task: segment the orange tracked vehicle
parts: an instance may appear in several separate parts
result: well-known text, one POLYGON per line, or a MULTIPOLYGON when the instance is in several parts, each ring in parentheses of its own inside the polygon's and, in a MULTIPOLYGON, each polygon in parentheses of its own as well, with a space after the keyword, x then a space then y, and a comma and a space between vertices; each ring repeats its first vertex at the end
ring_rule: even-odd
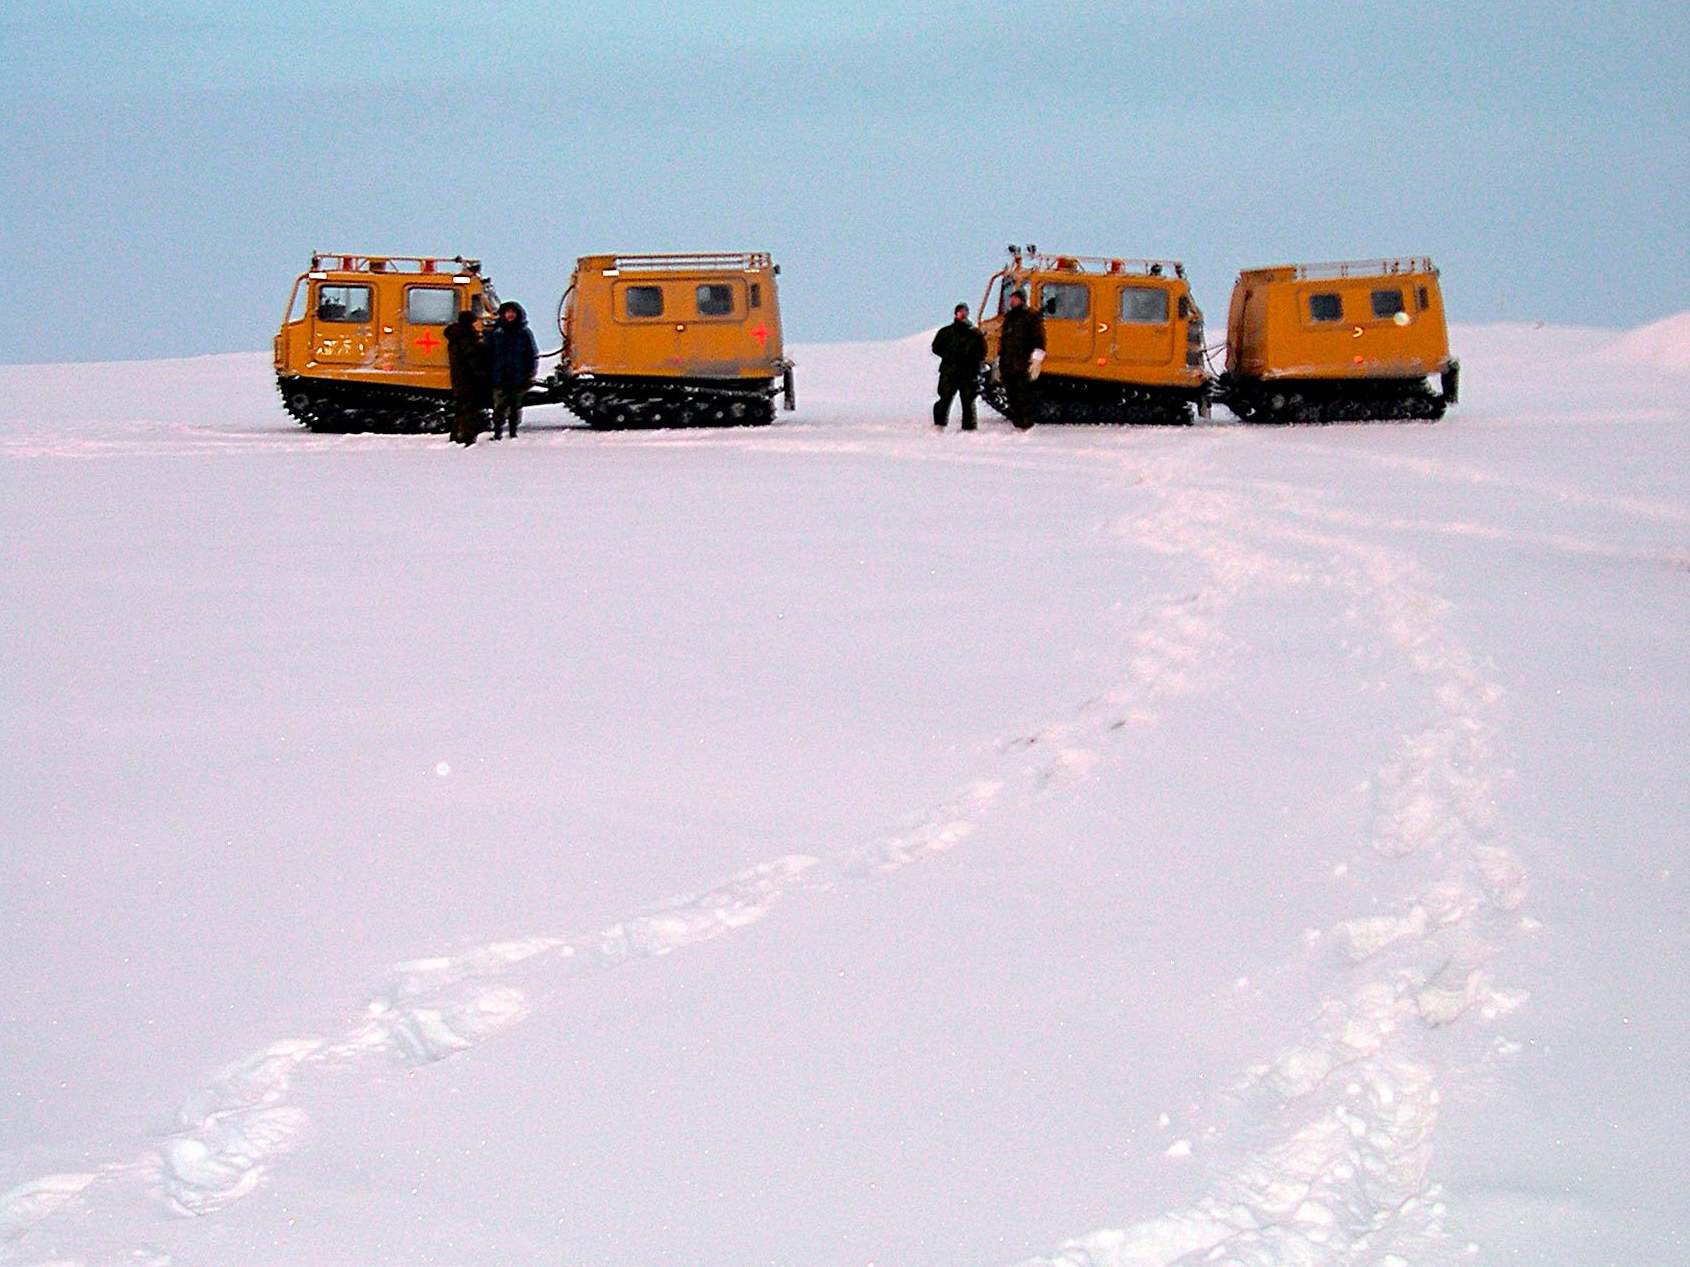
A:
POLYGON ((1251 422, 1304 422, 1440 418, 1458 398, 1459 362, 1451 357, 1437 269, 1427 257, 1290 265, 1241 271, 1232 295, 1227 329, 1226 370, 1216 383, 1216 396, 1240 418, 1251 422), (1430 387, 1430 378, 1439 378, 1438 391, 1430 387))
POLYGON ((393 256, 316 252, 307 271, 296 278, 282 325, 274 341, 274 367, 284 408, 313 431, 431 431, 445 428, 452 396, 443 330, 461 310, 483 313, 497 306, 497 298, 478 261, 460 256, 393 256))
MULTIPOLYGON (((1003 314, 1015 289, 1025 290, 1029 305, 1043 316, 1047 347, 1039 384, 1039 422, 1186 424, 1192 421, 1194 408, 1207 413, 1208 381, 1203 358, 1204 324, 1180 262, 1044 253, 1011 245, 1009 263, 990 277, 980 311, 990 359, 995 361, 1003 314)), ((1002 387, 989 372, 980 390, 994 409, 1008 417, 1008 402, 1002 387)))
POLYGON ((537 399, 560 401, 593 427, 614 427, 758 424, 772 422, 777 396, 789 410, 796 406, 792 363, 785 358, 777 283, 779 268, 765 252, 581 256, 558 310, 562 347, 558 369, 538 390, 537 399))

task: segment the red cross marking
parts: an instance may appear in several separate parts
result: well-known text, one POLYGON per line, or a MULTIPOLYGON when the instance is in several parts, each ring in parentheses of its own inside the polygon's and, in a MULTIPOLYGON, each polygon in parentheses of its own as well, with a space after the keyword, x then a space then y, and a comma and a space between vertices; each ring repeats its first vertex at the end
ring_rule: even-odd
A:
POLYGON ((415 345, 430 353, 442 343, 430 332, 425 332, 424 335, 415 340, 415 345))
POLYGON ((766 343, 769 336, 769 332, 762 324, 751 332, 752 336, 757 339, 760 343, 766 343))

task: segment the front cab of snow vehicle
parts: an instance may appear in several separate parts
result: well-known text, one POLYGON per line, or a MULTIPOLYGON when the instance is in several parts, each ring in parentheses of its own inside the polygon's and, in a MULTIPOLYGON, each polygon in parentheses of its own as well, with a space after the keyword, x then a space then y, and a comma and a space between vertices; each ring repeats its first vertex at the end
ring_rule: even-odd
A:
MULTIPOLYGON (((990 360, 996 361, 1003 314, 1015 289, 1025 290, 1029 305, 1043 316, 1047 347, 1039 384, 1039 422, 1189 424, 1194 407, 1206 411, 1208 384, 1203 355, 1204 325, 1180 262, 1040 253, 1034 248, 1011 247, 1009 263, 990 278, 980 312, 990 360)), ((981 390, 994 409, 1008 416, 1008 404, 1001 385, 988 379, 981 390)))
POLYGON ((1279 266, 1241 271, 1232 296, 1227 330, 1227 366, 1216 393, 1241 419, 1262 422, 1310 422, 1440 418, 1458 395, 1459 363, 1451 358, 1438 270, 1427 257, 1279 266), (1427 380, 1440 379, 1438 392, 1427 380))
POLYGON ((489 281, 481 275, 479 261, 462 257, 414 257, 316 253, 308 270, 296 279, 282 325, 274 341, 274 364, 284 408, 312 431, 429 431, 445 427, 452 392, 443 330, 462 309, 481 313, 497 303, 489 281))
POLYGON ((581 256, 559 309, 563 346, 558 370, 543 388, 544 398, 560 400, 590 425, 601 427, 761 424, 772 421, 777 396, 789 410, 795 405, 791 362, 785 360, 777 284, 778 267, 765 252, 581 256))

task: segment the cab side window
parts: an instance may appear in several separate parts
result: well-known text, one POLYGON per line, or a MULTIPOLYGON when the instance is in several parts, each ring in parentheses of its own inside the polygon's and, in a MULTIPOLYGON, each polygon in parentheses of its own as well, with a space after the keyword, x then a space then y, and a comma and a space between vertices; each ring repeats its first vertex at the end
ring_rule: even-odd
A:
POLYGON ((1309 299, 1309 315, 1311 320, 1317 322, 1334 322, 1343 320, 1342 300, 1340 294, 1333 292, 1310 294, 1309 299))
POLYGON ((661 317, 664 312, 663 290, 660 286, 642 285, 626 287, 625 294, 626 315, 630 318, 642 318, 661 317))
POLYGON ((316 320, 326 322, 365 323, 371 320, 371 288, 363 285, 321 285, 318 291, 316 320))
POLYGON ((1141 286, 1123 287, 1120 296, 1119 320, 1124 323, 1147 324, 1165 324, 1169 318, 1169 306, 1168 291, 1157 287, 1141 286))
POLYGON ((732 315, 734 308, 733 286, 726 284, 707 283, 696 286, 696 301, 698 316, 723 316, 732 315))
POLYGON ((1403 295, 1399 289, 1392 288, 1371 291, 1371 304, 1373 316, 1377 318, 1389 318, 1405 310, 1403 295))
POLYGON ((1040 287, 1040 310, 1046 317, 1056 320, 1077 320, 1086 318, 1089 312, 1089 287, 1082 283, 1047 283, 1040 287))
POLYGON ((457 310, 457 298, 453 289, 437 287, 410 287, 406 294, 405 319, 408 324, 419 325, 445 325, 455 318, 457 310))
POLYGON ((1429 306, 1429 293, 1428 288, 1420 285, 1417 289, 1418 310, 1423 311, 1427 310, 1429 306))

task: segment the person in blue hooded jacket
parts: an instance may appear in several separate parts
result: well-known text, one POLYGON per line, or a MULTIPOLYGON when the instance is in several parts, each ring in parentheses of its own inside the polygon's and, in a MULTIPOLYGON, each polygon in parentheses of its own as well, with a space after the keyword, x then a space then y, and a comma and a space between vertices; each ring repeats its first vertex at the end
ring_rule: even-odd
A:
POLYGON ((516 436, 521 417, 523 399, 538 375, 538 348, 521 305, 512 300, 500 304, 497 317, 486 337, 492 384, 492 438, 498 441, 507 425, 510 437, 516 436))

